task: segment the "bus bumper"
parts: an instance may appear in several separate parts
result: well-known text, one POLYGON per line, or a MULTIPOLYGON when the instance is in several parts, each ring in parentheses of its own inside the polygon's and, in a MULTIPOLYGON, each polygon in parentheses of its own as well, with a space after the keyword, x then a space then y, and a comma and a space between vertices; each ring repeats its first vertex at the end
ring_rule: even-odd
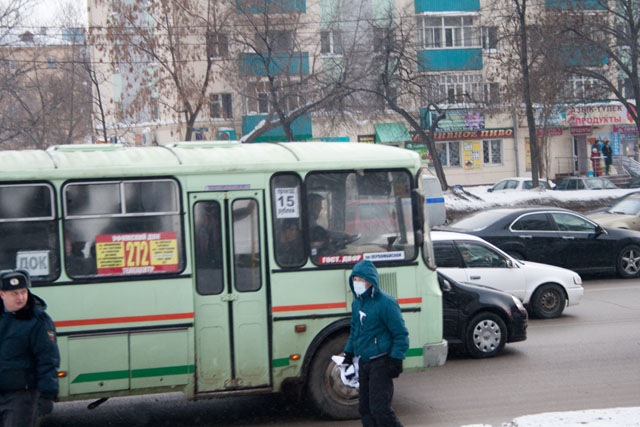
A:
POLYGON ((440 343, 434 344, 429 344, 424 346, 423 349, 424 361, 423 359, 424 367, 435 367, 444 365, 446 361, 448 352, 448 343, 444 338, 440 343))

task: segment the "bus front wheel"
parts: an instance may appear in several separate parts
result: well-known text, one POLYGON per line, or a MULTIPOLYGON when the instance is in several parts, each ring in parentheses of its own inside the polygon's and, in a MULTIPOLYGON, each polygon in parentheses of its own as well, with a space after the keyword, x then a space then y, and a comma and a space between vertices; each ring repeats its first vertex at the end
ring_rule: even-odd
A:
POLYGON ((324 417, 334 419, 354 419, 359 417, 358 408, 358 390, 344 384, 341 379, 339 369, 331 359, 331 355, 342 355, 348 336, 345 334, 341 334, 330 339, 319 348, 314 357, 310 367, 307 394, 314 408, 324 417))

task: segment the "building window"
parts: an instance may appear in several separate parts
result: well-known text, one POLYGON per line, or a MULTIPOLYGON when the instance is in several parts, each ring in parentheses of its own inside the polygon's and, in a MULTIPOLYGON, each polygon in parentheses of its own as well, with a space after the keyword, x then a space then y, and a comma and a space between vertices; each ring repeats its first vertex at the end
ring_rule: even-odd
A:
POLYGON ((374 52, 381 53, 387 51, 393 51, 395 39, 395 32, 391 29, 387 28, 375 27, 373 29, 373 48, 374 52))
POLYGON ((15 71, 16 69, 16 62, 13 60, 9 60, 5 59, 4 62, 5 67, 4 67, 6 72, 10 73, 15 71))
POLYGON ((47 60, 47 66, 49 69, 53 69, 57 67, 57 62, 56 58, 52 57, 48 57, 47 60))
POLYGON ((633 97, 633 91, 632 80, 628 78, 624 78, 619 80, 619 89, 624 97, 628 99, 632 99, 633 97))
POLYGON ((216 119, 229 119, 233 117, 232 106, 232 95, 229 93, 218 93, 210 95, 210 117, 216 119))
POLYGON ((229 48, 228 37, 226 34, 218 32, 212 32, 209 36, 207 42, 207 46, 209 58, 227 58, 229 53, 229 48))
POLYGON ((460 166, 460 141, 451 141, 447 142, 442 142, 436 143, 436 149, 437 153, 440 157, 440 159, 442 166, 460 166))
POLYGON ((493 50, 497 49, 498 38, 497 35, 497 27, 482 27, 482 48, 485 49, 493 49, 493 50))
POLYGON ((441 98, 450 104, 468 102, 483 100, 483 92, 482 75, 478 74, 460 74, 456 75, 450 74, 444 74, 439 76, 438 86, 441 98))
POLYGON ((320 35, 321 37, 321 53, 327 55, 342 55, 342 33, 338 30, 327 30, 325 31, 321 31, 320 35))
POLYGON ((425 16, 419 16, 417 25, 419 46, 423 49, 432 49, 452 47, 480 47, 481 43, 480 31, 479 27, 474 26, 475 20, 475 16, 445 16, 441 17, 425 16))
POLYGON ((292 52, 294 43, 292 30, 271 30, 266 33, 255 33, 255 45, 257 48, 258 52, 265 52, 269 51, 278 52, 292 52))
POLYGON ((496 104, 500 102, 500 88, 498 83, 484 83, 483 87, 484 89, 484 96, 483 100, 485 104, 489 105, 496 104))
POLYGON ((492 164, 497 165, 502 164, 502 140, 483 140, 483 160, 484 164, 492 164))
POLYGON ((565 98, 568 100, 589 100, 605 98, 608 96, 609 91, 602 83, 595 79, 575 74, 568 77, 565 86, 565 98))
POLYGON ((299 82, 291 80, 289 81, 282 81, 278 80, 273 83, 275 87, 276 97, 275 101, 272 100, 270 96, 271 91, 268 82, 264 82, 250 83, 247 88, 246 105, 246 110, 247 114, 268 114, 273 107, 273 102, 277 103, 277 106, 286 112, 290 112, 299 108, 303 103, 306 90, 304 85, 299 82))

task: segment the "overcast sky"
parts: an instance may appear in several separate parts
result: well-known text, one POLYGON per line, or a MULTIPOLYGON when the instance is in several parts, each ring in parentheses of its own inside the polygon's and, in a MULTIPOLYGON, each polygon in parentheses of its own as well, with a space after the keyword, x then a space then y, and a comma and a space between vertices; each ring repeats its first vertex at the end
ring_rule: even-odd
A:
POLYGON ((33 25, 40 26, 51 26, 56 25, 56 17, 60 15, 64 5, 73 5, 82 15, 83 22, 86 22, 86 0, 38 0, 33 14, 33 25))

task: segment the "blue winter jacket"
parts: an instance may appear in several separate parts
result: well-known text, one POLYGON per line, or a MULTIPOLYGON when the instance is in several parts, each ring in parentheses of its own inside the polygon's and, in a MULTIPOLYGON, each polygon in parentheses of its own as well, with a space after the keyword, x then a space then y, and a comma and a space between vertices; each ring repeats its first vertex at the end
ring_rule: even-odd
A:
POLYGON ((4 306, 0 299, 0 392, 8 392, 27 389, 39 391, 42 397, 48 399, 56 399, 58 392, 58 386, 57 370, 59 366, 60 358, 56 340, 56 334, 53 322, 45 311, 46 305, 44 300, 30 293, 25 307, 15 313, 5 312, 4 306))
POLYGON ((344 351, 361 357, 364 362, 387 355, 393 358, 403 360, 409 345, 408 331, 405 325, 399 305, 396 299, 382 291, 379 287, 379 281, 377 269, 371 261, 365 260, 355 264, 349 279, 350 286, 353 293, 353 279, 355 275, 366 280, 373 285, 363 295, 357 296, 354 292, 354 300, 352 304, 351 331, 344 351))

